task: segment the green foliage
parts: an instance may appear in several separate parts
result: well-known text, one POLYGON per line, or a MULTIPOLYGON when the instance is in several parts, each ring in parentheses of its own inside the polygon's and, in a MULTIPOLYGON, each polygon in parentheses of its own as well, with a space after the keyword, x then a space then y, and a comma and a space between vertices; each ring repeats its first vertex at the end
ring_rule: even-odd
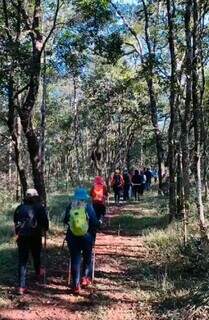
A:
POLYGON ((101 57, 105 58, 108 64, 115 64, 121 57, 123 52, 122 51, 122 47, 123 41, 119 33, 118 32, 114 32, 107 37, 98 37, 97 41, 96 39, 95 53, 101 57))
POLYGON ((109 1, 107 0, 74 0, 77 7, 82 13, 85 20, 87 20, 90 25, 97 26, 100 24, 104 24, 105 23, 110 19, 111 13, 109 7, 109 1))
POLYGON ((208 245, 199 238, 191 237, 185 247, 181 247, 181 253, 184 257, 184 259, 185 271, 189 272, 192 275, 199 277, 204 277, 208 275, 209 269, 209 256, 208 245))

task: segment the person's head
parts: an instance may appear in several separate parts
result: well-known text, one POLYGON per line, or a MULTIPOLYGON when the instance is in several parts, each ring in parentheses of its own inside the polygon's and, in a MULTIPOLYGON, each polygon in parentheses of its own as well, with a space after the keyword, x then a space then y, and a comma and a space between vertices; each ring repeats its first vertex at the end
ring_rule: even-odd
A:
POLYGON ((120 174, 120 170, 118 169, 116 169, 115 172, 116 175, 119 175, 120 174))
POLYGON ((86 205, 87 201, 88 203, 89 197, 89 196, 85 188, 79 187, 81 188, 76 188, 74 192, 74 194, 72 200, 72 204, 78 206, 82 206, 86 205))
POLYGON ((39 199, 39 195, 36 189, 32 188, 28 189, 27 188, 25 199, 25 201, 30 202, 34 202, 38 200, 39 199))
POLYGON ((103 178, 104 177, 98 176, 96 176, 93 182, 94 187, 96 185, 106 186, 105 185, 106 183, 105 182, 103 178))
POLYGON ((139 172, 136 168, 135 173, 135 175, 139 175, 139 172))

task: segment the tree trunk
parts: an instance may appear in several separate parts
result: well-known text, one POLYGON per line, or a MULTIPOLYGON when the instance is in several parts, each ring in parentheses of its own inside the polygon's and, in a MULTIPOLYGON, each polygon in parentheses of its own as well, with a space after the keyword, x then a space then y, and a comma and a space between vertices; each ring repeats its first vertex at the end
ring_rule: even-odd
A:
POLYGON ((187 239, 187 230, 189 210, 190 186, 190 161, 189 138, 189 134, 191 118, 192 89, 192 58, 191 35, 191 16, 192 4, 190 0, 186 2, 185 17, 185 29, 186 51, 186 61, 185 65, 186 83, 186 96, 183 113, 179 109, 179 117, 181 124, 181 131, 180 140, 182 152, 182 177, 183 175, 182 184, 183 191, 182 204, 182 211, 184 219, 184 242, 186 245, 187 239))
POLYGON ((197 0, 193 0, 193 50, 192 81, 193 79, 192 88, 193 114, 194 131, 195 147, 195 155, 194 159, 195 169, 196 191, 197 195, 196 200, 197 209, 198 213, 200 229, 202 236, 205 237, 206 233, 205 221, 204 210, 202 199, 202 192, 201 169, 201 117, 202 117, 201 113, 202 109, 200 105, 200 102, 198 88, 198 49, 199 45, 198 40, 199 32, 198 23, 199 18, 198 11, 198 7, 197 0))
POLYGON ((25 197, 27 188, 27 181, 25 171, 23 167, 21 153, 21 126, 20 119, 16 114, 16 107, 14 103, 13 83, 11 79, 10 78, 10 83, 8 89, 8 104, 9 108, 8 117, 8 123, 7 121, 8 126, 12 139, 14 147, 15 157, 15 162, 20 179, 22 190, 23 197, 25 197))
POLYGON ((35 189, 37 190, 42 202, 46 205, 46 196, 44 180, 44 175, 43 175, 41 162, 42 160, 40 156, 39 149, 39 143, 37 139, 37 137, 35 133, 30 118, 28 123, 26 123, 25 119, 24 114, 21 113, 21 121, 24 133, 27 140, 27 144, 30 158, 30 160, 32 167, 33 180, 35 189))
MULTIPOLYGON (((40 159, 40 175, 43 177, 40 179, 44 179, 45 169, 45 141, 46 121, 46 100, 47 96, 46 79, 46 54, 44 49, 43 58, 43 66, 42 83, 43 81, 42 90, 42 99, 40 111, 41 115, 40 133, 39 146, 39 154, 38 158, 40 159)), ((44 202, 46 202, 46 198, 45 187, 43 187, 44 183, 44 181, 42 181, 42 184, 41 189, 43 193, 43 198, 44 202)))
POLYGON ((162 168, 163 154, 163 150, 161 138, 161 135, 158 123, 158 111, 157 107, 155 90, 154 85, 154 67, 153 63, 155 58, 155 51, 152 47, 151 45, 151 41, 149 31, 149 17, 147 9, 147 7, 144 0, 142 0, 144 12, 145 20, 145 39, 148 51, 148 56, 147 65, 148 69, 146 79, 148 90, 150 102, 150 109, 151 119, 154 130, 156 146, 157 154, 158 165, 159 183, 159 188, 161 191, 162 185, 162 168))
POLYGON ((177 118, 176 116, 177 112, 176 107, 176 94, 177 96, 176 87, 177 80, 176 71, 177 67, 175 50, 174 37, 174 27, 173 20, 175 16, 175 9, 174 4, 172 8, 171 7, 170 0, 167 0, 168 25, 169 29, 169 44, 171 63, 171 70, 170 93, 170 122, 168 136, 168 149, 169 157, 168 155, 169 165, 169 176, 170 180, 169 193, 169 206, 170 218, 171 220, 175 217, 177 212, 176 189, 176 169, 175 156, 176 152, 175 139, 176 135, 175 128, 177 118))

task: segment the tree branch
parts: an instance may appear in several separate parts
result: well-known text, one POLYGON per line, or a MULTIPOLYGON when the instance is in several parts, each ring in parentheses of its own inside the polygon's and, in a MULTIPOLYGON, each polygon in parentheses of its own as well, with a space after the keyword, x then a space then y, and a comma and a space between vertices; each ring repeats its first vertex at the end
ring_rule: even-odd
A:
POLYGON ((52 27, 45 39, 45 41, 44 41, 41 49, 41 53, 43 52, 47 43, 50 38, 56 27, 56 24, 59 11, 61 6, 60 1, 61 0, 57 0, 57 4, 54 16, 53 23, 52 27))
POLYGON ((139 55, 141 59, 142 62, 143 60, 143 51, 141 42, 137 35, 136 31, 132 28, 124 16, 121 12, 113 2, 114 1, 110 0, 110 2, 112 6, 115 10, 119 17, 123 20, 124 24, 129 31, 134 37, 136 40, 139 47, 139 49, 136 48, 137 52, 139 55))

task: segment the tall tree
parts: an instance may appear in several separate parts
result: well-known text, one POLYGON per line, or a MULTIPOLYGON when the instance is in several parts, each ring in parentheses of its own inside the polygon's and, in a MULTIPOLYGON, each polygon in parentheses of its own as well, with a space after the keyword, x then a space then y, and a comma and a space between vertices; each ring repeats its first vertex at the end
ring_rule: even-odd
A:
MULTIPOLYGON (((4 37, 2 54, 7 54, 7 60, 3 66, 5 72, 4 83, 10 88, 9 103, 8 103, 10 118, 14 114, 14 110, 18 112, 23 130, 26 139, 31 163, 33 180, 34 185, 44 203, 46 201, 46 197, 43 172, 41 164, 42 160, 40 156, 39 140, 33 126, 33 113, 35 104, 37 100, 40 81, 41 63, 41 57, 47 42, 55 28, 59 7, 59 0, 57 2, 52 28, 44 39, 41 31, 42 21, 42 9, 40 0, 24 2, 17 0, 10 3, 3 0, 1 13, 4 23, 5 36, 4 37)), ((8 124, 13 122, 11 118, 8 124)), ((26 185, 22 185, 23 191, 26 185)), ((22 178, 20 183, 23 183, 22 178)))

